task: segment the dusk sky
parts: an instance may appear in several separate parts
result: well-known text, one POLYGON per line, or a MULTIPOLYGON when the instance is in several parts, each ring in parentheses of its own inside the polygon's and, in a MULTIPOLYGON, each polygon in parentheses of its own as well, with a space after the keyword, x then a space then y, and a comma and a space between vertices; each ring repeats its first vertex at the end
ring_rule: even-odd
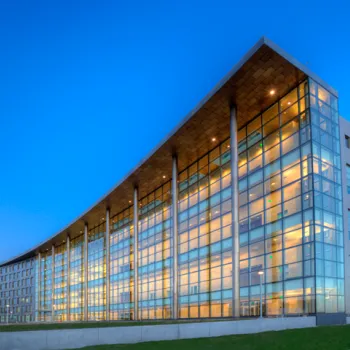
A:
POLYGON ((0 239, 0 262, 31 248, 60 230, 99 199, 161 141, 263 35, 276 43, 336 89, 339 93, 341 115, 350 119, 350 6, 348 1, 248 1, 133 1, 14 1, 2 0, 0 4, 0 150, 0 239))

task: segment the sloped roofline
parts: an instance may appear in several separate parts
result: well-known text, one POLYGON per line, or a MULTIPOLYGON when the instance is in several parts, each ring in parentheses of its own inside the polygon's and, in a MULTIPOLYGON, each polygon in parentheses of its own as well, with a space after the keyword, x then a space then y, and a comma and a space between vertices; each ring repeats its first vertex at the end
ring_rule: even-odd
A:
POLYGON ((23 260, 30 257, 34 256, 37 251, 47 242, 53 239, 66 231, 76 222, 83 219, 92 209, 105 200, 124 182, 171 138, 220 90, 240 69, 262 46, 266 45, 294 66, 312 79, 317 83, 321 85, 331 93, 337 97, 338 97, 338 92, 315 74, 307 67, 301 63, 268 38, 263 36, 233 67, 214 87, 197 105, 194 109, 190 111, 182 121, 168 134, 160 141, 158 145, 154 148, 130 171, 111 189, 80 215, 56 233, 27 251, 0 263, 0 267, 6 265, 23 260))

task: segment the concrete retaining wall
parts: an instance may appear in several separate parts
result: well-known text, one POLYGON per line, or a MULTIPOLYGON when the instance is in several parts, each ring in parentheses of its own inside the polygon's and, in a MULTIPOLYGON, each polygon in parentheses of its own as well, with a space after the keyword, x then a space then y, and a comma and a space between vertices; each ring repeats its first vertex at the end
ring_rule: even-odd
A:
POLYGON ((81 329, 56 330, 40 331, 12 332, 0 332, 0 350, 55 350, 80 348, 86 346, 105 344, 121 344, 153 341, 222 336, 227 335, 255 333, 296 328, 316 327, 316 317, 291 317, 289 318, 277 318, 229 321, 191 323, 163 325, 116 327, 81 329))

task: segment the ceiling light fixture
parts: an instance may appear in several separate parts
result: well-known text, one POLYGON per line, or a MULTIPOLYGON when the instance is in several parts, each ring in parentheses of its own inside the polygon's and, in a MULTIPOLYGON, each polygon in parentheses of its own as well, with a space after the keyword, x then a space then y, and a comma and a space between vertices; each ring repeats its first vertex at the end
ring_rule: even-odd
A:
POLYGON ((269 95, 275 95, 276 91, 273 89, 272 90, 271 89, 269 93, 271 94, 269 95))
POLYGON ((165 177, 167 176, 163 175, 163 179, 167 178, 165 177))
POLYGON ((215 142, 216 140, 215 136, 213 139, 212 137, 212 142, 215 142))

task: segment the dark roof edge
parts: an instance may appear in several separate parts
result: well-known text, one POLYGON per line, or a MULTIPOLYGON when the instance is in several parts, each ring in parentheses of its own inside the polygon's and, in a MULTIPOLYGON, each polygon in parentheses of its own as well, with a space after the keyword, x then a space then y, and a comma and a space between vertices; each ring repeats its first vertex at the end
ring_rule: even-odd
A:
POLYGON ((38 249, 44 244, 65 231, 76 222, 83 219, 85 215, 89 213, 93 208, 106 199, 110 195, 140 167, 182 127, 185 123, 191 119, 193 115, 197 113, 212 96, 244 65, 263 45, 267 45, 281 56, 291 63, 329 91, 338 97, 337 91, 330 86, 316 75, 312 73, 309 69, 294 58, 269 39, 263 36, 258 41, 233 67, 194 108, 186 116, 173 130, 169 133, 134 167, 111 189, 80 215, 56 233, 25 252, 0 263, 0 267, 9 264, 22 258, 33 256, 38 249))

